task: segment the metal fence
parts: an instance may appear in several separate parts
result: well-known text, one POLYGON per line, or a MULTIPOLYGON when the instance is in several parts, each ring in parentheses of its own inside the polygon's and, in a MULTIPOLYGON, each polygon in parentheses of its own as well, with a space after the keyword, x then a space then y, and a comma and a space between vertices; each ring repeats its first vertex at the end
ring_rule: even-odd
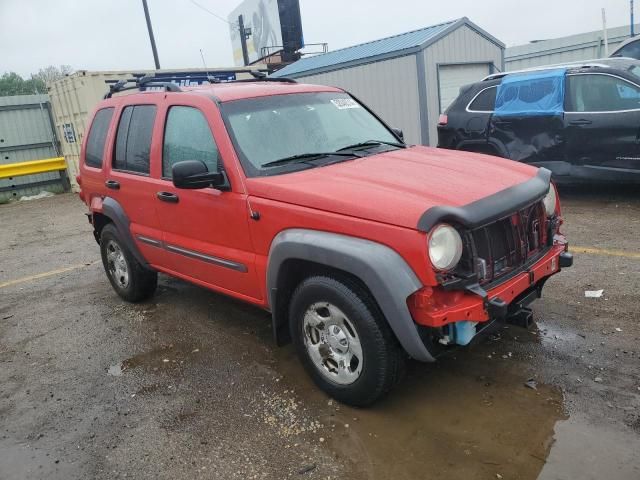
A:
POLYGON ((56 193, 64 191, 68 183, 65 170, 58 170, 41 173, 28 173, 34 171, 43 171, 38 168, 20 168, 21 164, 38 160, 52 159, 60 156, 60 146, 54 129, 50 103, 48 95, 21 95, 17 96, 0 97, 0 171, 14 172, 16 176, 0 175, 0 202, 26 195, 35 195, 44 190, 56 193))

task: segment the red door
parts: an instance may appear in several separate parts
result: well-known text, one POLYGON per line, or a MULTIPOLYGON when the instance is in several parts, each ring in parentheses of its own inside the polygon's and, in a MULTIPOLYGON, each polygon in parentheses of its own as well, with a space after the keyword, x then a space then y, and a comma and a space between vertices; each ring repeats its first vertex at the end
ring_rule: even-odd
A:
POLYGON ((155 202, 155 209, 163 231, 163 242, 167 255, 166 265, 169 272, 210 287, 259 304, 261 295, 254 267, 255 255, 249 233, 249 219, 246 196, 228 147, 229 143, 219 114, 213 102, 207 98, 185 99, 176 94, 169 95, 163 108, 164 134, 161 157, 156 174, 159 181, 155 202), (201 160, 212 172, 222 168, 227 175, 229 186, 227 192, 210 188, 199 190, 183 190, 175 188, 171 180, 171 168, 173 164, 186 160, 201 160), (213 131, 223 132, 214 136, 213 131))

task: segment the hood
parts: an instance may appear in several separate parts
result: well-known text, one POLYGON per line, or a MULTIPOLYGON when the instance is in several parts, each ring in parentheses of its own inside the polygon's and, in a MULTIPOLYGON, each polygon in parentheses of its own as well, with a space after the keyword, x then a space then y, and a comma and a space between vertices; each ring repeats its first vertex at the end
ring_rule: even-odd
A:
POLYGON ((276 176, 247 179, 247 187, 249 195, 369 220, 415 229, 421 216, 429 208, 437 206, 461 207, 531 179, 536 175, 537 168, 500 158, 473 153, 416 146, 344 162, 329 166, 276 176))

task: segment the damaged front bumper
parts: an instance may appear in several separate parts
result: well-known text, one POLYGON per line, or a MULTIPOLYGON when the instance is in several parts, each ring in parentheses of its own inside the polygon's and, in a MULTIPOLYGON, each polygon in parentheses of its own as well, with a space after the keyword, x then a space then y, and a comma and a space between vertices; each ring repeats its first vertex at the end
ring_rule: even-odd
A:
POLYGON ((463 345, 468 344, 483 324, 495 320, 503 320, 522 311, 533 301, 541 296, 542 289, 547 280, 564 268, 572 267, 574 257, 568 251, 568 245, 563 239, 558 241, 536 261, 515 272, 505 280, 496 285, 482 286, 478 283, 471 284, 460 290, 448 291, 440 287, 426 287, 412 295, 408 301, 409 309, 416 324, 425 327, 438 328, 447 333, 451 342, 463 345))

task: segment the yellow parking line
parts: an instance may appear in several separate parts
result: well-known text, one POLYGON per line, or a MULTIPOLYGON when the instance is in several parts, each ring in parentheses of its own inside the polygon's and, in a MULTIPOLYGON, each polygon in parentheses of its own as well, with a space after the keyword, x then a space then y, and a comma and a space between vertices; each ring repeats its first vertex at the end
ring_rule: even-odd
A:
POLYGON ((54 270, 47 272, 41 273, 18 279, 5 282, 0 284, 0 288, 3 288, 29 282, 40 279, 61 274, 86 267, 87 266, 97 263, 97 260, 88 264, 79 264, 54 270))
POLYGON ((586 254, 608 256, 621 257, 635 259, 640 259, 640 253, 621 250, 609 249, 603 249, 587 247, 575 246, 570 247, 570 251, 574 253, 582 253, 586 254))

